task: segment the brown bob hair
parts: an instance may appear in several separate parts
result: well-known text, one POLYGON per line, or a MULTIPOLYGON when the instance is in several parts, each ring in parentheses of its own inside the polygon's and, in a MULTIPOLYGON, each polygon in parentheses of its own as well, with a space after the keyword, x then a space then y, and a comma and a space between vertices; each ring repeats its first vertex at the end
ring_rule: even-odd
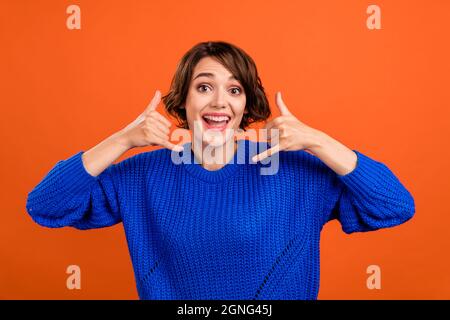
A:
POLYGON ((168 113, 173 116, 178 120, 178 127, 186 129, 189 129, 184 106, 193 74, 194 68, 201 59, 208 56, 214 58, 226 68, 239 82, 243 86, 246 97, 246 113, 244 113, 239 128, 245 130, 252 123, 266 120, 271 114, 270 107, 255 64, 251 57, 238 47, 229 43, 220 41, 216 42, 209 41, 199 43, 186 52, 178 64, 175 74, 172 80, 170 90, 162 99, 168 113))

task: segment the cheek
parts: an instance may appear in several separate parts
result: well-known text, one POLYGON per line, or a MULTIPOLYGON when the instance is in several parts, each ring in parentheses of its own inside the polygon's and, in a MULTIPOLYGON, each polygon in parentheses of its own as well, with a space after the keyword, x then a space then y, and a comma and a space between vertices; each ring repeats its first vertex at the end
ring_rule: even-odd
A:
POLYGON ((246 97, 244 96, 242 100, 240 105, 241 109, 241 113, 244 113, 246 105, 246 97))
POLYGON ((234 109, 234 112, 237 117, 242 117, 244 115, 246 103, 245 99, 244 99, 240 101, 239 102, 234 109))
POLYGON ((195 121, 197 119, 198 113, 192 106, 187 106, 186 112, 187 118, 188 123, 189 121, 190 126, 192 126, 194 120, 195 121))
POLYGON ((186 105, 185 105, 187 117, 189 119, 194 119, 201 110, 202 103, 201 99, 200 99, 194 94, 189 93, 186 99, 186 105))

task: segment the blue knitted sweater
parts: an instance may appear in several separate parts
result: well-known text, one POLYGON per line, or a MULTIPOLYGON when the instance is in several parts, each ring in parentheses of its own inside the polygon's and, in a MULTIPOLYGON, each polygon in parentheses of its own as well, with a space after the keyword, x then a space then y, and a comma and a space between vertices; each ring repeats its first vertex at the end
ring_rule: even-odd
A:
POLYGON ((333 219, 338 219, 345 233, 362 232, 395 226, 409 220, 415 213, 414 199, 391 171, 384 165, 355 150, 358 166, 351 172, 343 176, 337 174, 316 157, 304 151, 283 151, 278 154, 279 166, 275 174, 261 174, 261 169, 271 164, 253 163, 250 158, 261 151, 261 143, 239 139, 235 158, 218 171, 208 171, 198 163, 192 151, 190 142, 184 144, 183 159, 180 164, 173 160, 173 152, 165 148, 138 154, 110 166, 95 178, 86 171, 81 158, 83 150, 55 164, 53 168, 28 195, 26 209, 36 223, 51 228, 70 226, 81 230, 111 226, 122 221, 132 261, 138 294, 143 299, 317 299, 319 287, 319 251, 320 234, 324 224, 333 219))

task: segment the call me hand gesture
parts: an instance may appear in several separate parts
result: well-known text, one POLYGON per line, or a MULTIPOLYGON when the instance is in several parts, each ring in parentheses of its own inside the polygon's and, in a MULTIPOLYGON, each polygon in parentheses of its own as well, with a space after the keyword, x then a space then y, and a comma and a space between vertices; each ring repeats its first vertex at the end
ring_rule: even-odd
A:
POLYGON ((126 127, 122 131, 125 143, 128 148, 150 146, 154 146, 156 145, 164 147, 174 151, 181 151, 183 150, 182 146, 176 145, 170 142, 169 139, 170 128, 172 124, 169 120, 159 113, 156 109, 161 100, 161 93, 158 89, 150 103, 142 114, 126 127))
POLYGON ((135 120, 97 145, 82 154, 82 161, 85 168, 88 173, 93 176, 98 176, 125 152, 132 148, 158 145, 178 152, 183 150, 183 147, 174 144, 169 141, 169 134, 172 123, 157 111, 156 108, 160 102, 161 98, 161 92, 157 90, 152 100, 143 113, 138 116, 135 120))
POLYGON ((303 150, 317 157, 338 175, 343 176, 353 171, 357 165, 357 155, 353 150, 321 131, 308 126, 296 118, 288 109, 282 99, 280 92, 277 92, 275 98, 277 107, 279 108, 281 115, 266 124, 264 128, 268 130, 268 142, 272 139, 271 134, 278 135, 279 142, 274 146, 252 158, 254 162, 260 161, 282 150, 288 151, 303 150), (272 131, 271 129, 278 129, 272 131))
POLYGON ((312 154, 311 148, 312 150, 317 144, 317 139, 318 131, 306 125, 299 120, 290 112, 282 99, 281 92, 277 92, 275 98, 277 107, 280 110, 281 116, 277 117, 265 125, 263 129, 267 129, 268 134, 267 137, 269 142, 276 136, 278 135, 279 143, 267 150, 251 158, 255 162, 260 161, 282 150, 289 151, 304 150, 312 154))

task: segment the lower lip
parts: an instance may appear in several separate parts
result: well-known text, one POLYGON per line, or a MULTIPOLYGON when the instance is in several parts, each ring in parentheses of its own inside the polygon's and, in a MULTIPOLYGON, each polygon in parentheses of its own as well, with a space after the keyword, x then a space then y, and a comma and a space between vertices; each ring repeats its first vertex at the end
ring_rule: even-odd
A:
POLYGON ((202 117, 202 121, 206 128, 209 130, 222 131, 226 129, 231 120, 230 120, 224 125, 219 127, 217 126, 213 126, 209 125, 202 117))

